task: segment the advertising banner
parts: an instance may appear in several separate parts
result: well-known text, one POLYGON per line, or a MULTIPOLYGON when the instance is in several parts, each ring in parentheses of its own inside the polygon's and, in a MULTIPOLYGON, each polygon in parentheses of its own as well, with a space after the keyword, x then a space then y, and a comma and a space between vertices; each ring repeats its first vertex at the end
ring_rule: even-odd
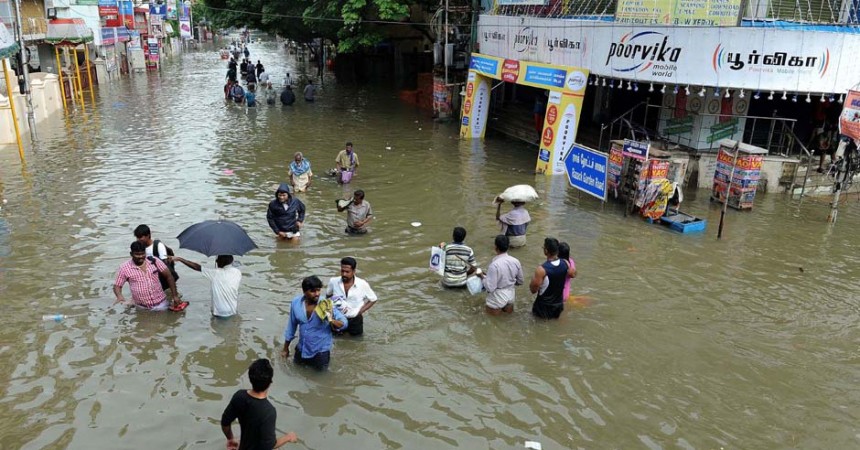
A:
POLYGON ((186 19, 179 20, 180 32, 180 37, 184 39, 191 38, 192 36, 192 32, 191 27, 190 20, 186 19))
POLYGON ((121 0, 119 3, 120 6, 119 9, 120 18, 122 23, 123 24, 119 26, 124 26, 128 29, 131 30, 135 29, 134 21, 133 2, 125 0, 121 0))
POLYGON ((177 4, 176 0, 167 0, 166 5, 166 19, 173 20, 177 19, 177 4))
POLYGON ((476 53, 472 53, 464 101, 460 136, 466 138, 483 137, 487 118, 489 97, 493 79, 549 90, 547 111, 545 115, 536 167, 536 173, 555 174, 564 174, 564 159, 567 150, 575 141, 589 71, 576 67, 565 67, 511 59, 503 59, 476 53))
POLYGON ((460 136, 461 138, 472 139, 480 139, 484 137, 489 108, 489 102, 492 79, 480 74, 473 70, 470 70, 467 77, 466 91, 463 103, 460 136))
POLYGON ((147 55, 149 61, 157 63, 159 60, 159 50, 158 39, 154 38, 147 38, 147 55))
POLYGON ((855 139, 860 139, 860 92, 856 91, 850 90, 845 98, 843 110, 840 116, 839 124, 840 128, 840 133, 855 139))
POLYGON ((575 143, 568 153, 564 161, 567 174, 570 185, 599 199, 605 202, 606 196, 606 188, 608 159, 608 155, 575 143))
POLYGON ((615 18, 616 22, 634 25, 655 25, 659 24, 679 26, 737 26, 740 13, 741 0, 702 1, 698 0, 618 0, 615 18))
POLYGON ((860 35, 830 33, 826 35, 813 31, 736 27, 727 28, 701 27, 595 26, 594 22, 526 17, 493 16, 481 15, 478 28, 478 42, 483 56, 504 60, 533 61, 552 66, 586 67, 595 75, 655 83, 742 88, 752 91, 841 92, 848 90, 856 83, 855 74, 860 72, 860 59, 851 56, 860 52, 860 35))

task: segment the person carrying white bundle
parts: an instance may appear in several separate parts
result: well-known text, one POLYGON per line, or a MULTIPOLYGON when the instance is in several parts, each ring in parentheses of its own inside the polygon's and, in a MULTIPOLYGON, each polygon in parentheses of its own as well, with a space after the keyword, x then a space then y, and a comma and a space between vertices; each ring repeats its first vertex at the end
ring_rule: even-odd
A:
POLYGON ((528 212, 524 207, 526 202, 538 199, 537 193, 531 186, 525 185, 517 185, 508 188, 493 201, 497 204, 496 219, 499 223, 501 227, 501 233, 508 237, 510 247, 520 247, 525 246, 527 227, 531 220, 528 212), (501 205, 506 201, 510 201, 514 208, 503 216, 501 213, 501 205))

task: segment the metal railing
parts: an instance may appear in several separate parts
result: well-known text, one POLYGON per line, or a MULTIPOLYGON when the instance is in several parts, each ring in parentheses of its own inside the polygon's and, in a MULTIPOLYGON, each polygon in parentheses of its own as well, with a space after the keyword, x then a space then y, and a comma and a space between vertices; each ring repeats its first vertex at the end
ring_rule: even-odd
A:
MULTIPOLYGON (((785 156, 789 156, 794 154, 794 150, 797 150, 798 159, 802 162, 805 157, 806 161, 806 169, 801 186, 801 191, 799 197, 802 198, 805 194, 805 190, 813 161, 813 156, 803 143, 794 133, 793 128, 788 128, 784 122, 780 131, 788 151, 785 156)), ((788 191, 792 196, 800 166, 799 163, 795 168, 788 191)))
POLYGON ((795 119, 776 117, 746 116, 700 113, 687 110, 676 118, 676 108, 641 102, 601 127, 599 148, 603 149, 604 143, 612 140, 628 138, 636 140, 662 142, 667 149, 670 143, 678 145, 693 151, 703 152, 716 151, 719 140, 737 135, 741 126, 743 134, 739 141, 768 150, 768 155, 778 155, 786 157, 801 157, 805 155, 800 147, 793 145, 798 140, 794 134, 795 119), (716 118, 711 126, 701 126, 697 128, 692 125, 695 120, 704 120, 708 118, 716 118))

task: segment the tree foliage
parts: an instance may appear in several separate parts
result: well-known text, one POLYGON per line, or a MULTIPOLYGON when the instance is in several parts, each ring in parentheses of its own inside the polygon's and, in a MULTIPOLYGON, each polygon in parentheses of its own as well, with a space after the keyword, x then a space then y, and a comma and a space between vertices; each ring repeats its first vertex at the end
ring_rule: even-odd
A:
MULTIPOLYGON (((421 0, 417 3, 404 0, 204 0, 205 16, 217 27, 249 27, 279 35, 298 42, 309 42, 315 38, 323 38, 336 43, 340 52, 348 53, 373 46, 384 40, 393 27, 399 27, 404 25, 376 23, 382 21, 409 24, 412 19, 410 6, 418 5, 421 11, 433 11, 439 5, 438 0, 421 0)), ((414 20, 421 22, 424 16, 420 14, 414 20)))

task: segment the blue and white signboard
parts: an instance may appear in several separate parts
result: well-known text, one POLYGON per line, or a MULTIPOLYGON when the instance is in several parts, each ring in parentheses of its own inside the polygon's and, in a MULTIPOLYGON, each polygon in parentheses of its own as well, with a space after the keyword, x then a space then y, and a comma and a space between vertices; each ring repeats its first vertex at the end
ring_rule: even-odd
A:
POLYGON ((569 182, 571 186, 587 193, 604 201, 606 199, 607 179, 608 155, 588 148, 575 143, 568 152, 565 158, 564 162, 569 182))
POLYGON ((622 153, 624 157, 629 157, 640 160, 647 160, 650 146, 650 143, 636 141, 625 139, 623 145, 622 153))

